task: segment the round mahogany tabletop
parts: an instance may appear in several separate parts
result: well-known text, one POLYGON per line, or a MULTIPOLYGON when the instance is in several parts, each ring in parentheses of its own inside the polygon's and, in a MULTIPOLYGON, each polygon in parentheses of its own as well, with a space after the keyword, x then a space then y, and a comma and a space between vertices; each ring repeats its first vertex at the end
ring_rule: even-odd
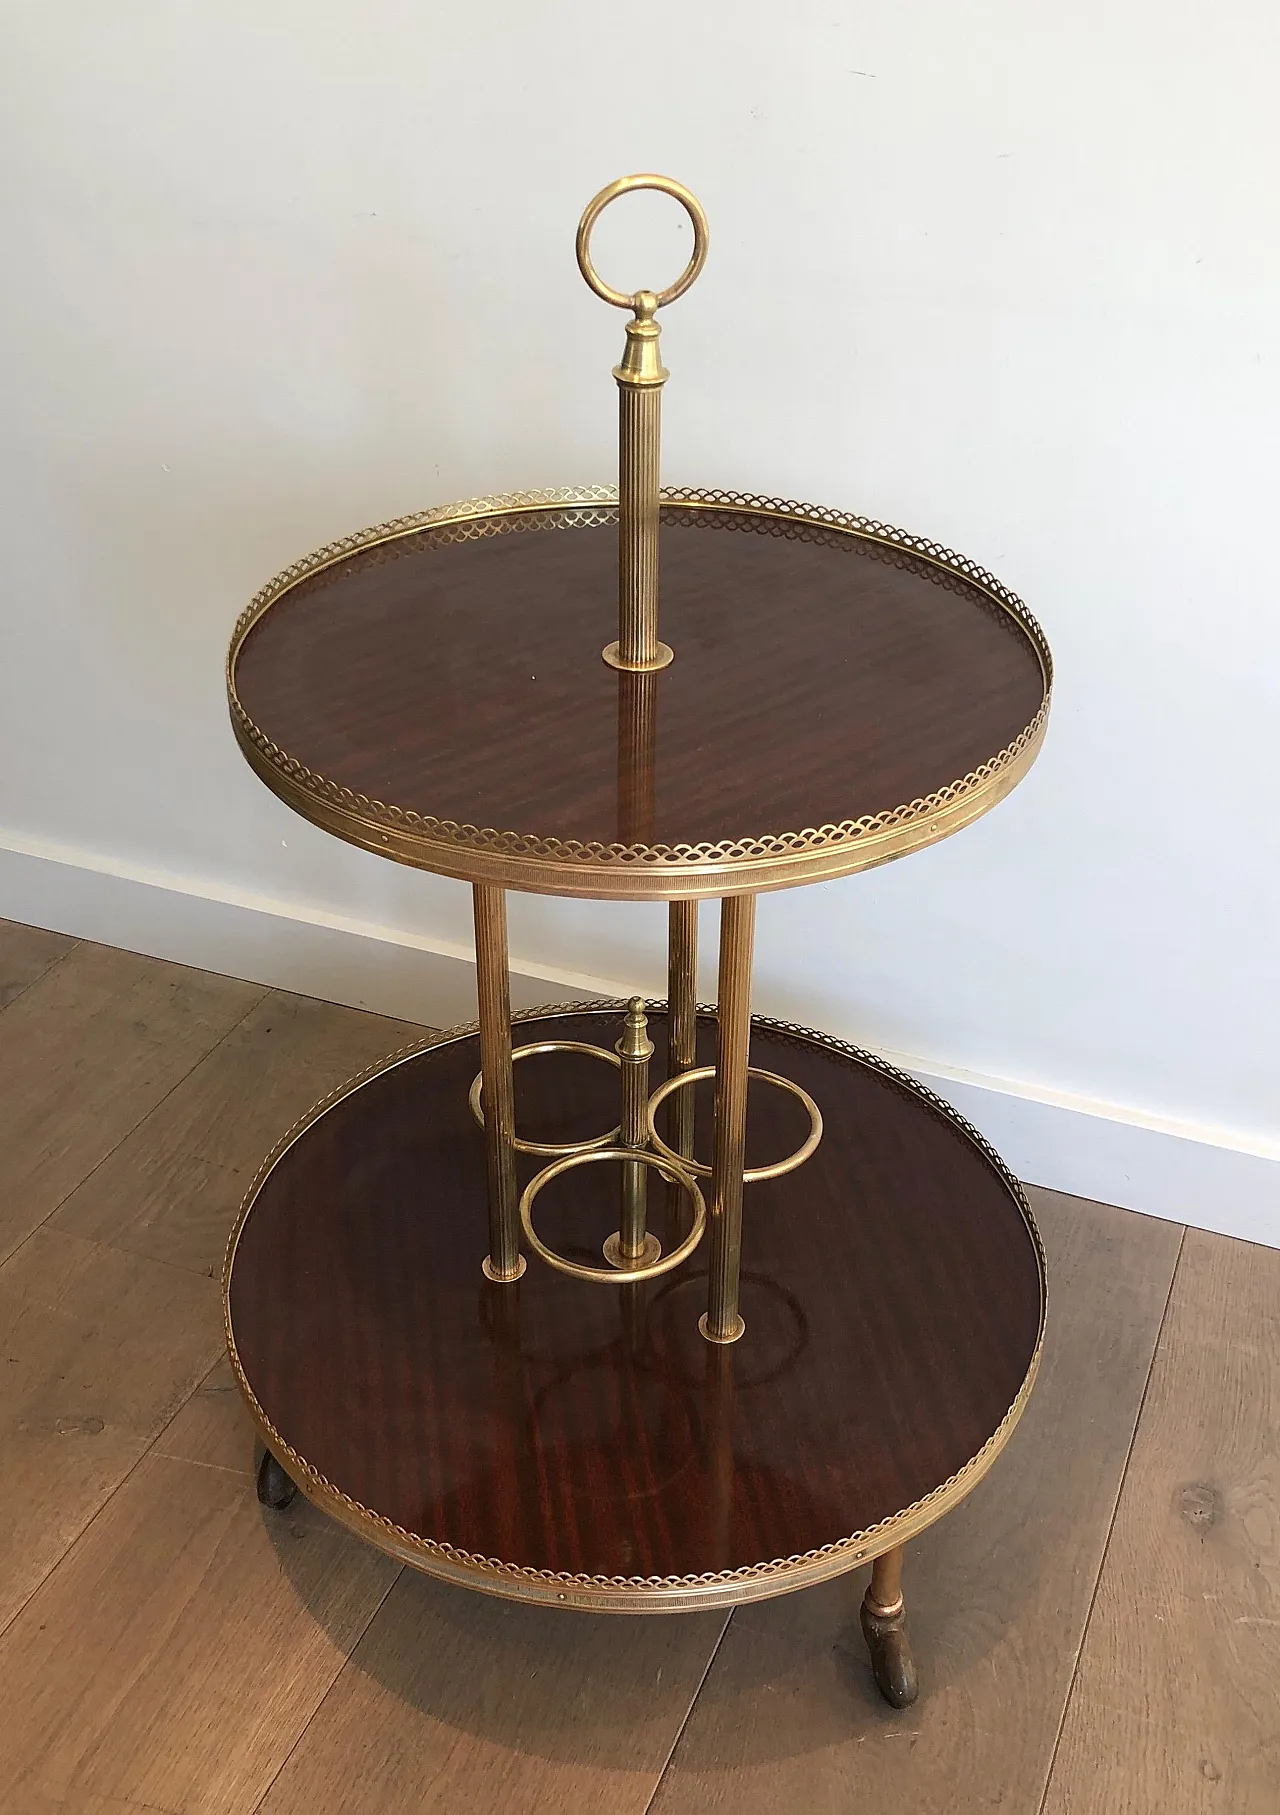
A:
MULTIPOLYGON (((740 1342, 710 1345, 697 1330, 707 1293, 706 1242, 677 1272, 637 1285, 585 1285, 532 1258, 518 1284, 492 1285, 480 1272, 487 1245, 485 1141, 466 1104, 480 1060, 474 1030, 443 1037, 383 1063, 318 1106, 265 1163, 232 1237, 224 1279, 228 1345, 237 1377, 264 1439, 304 1492, 366 1538, 428 1572, 513 1598, 637 1613, 726 1604, 778 1594, 851 1569, 933 1523, 975 1485, 1007 1442, 1032 1387, 1045 1325, 1044 1259, 1024 1193, 988 1146, 950 1107, 885 1063, 821 1034, 755 1018, 752 1063, 787 1075, 822 1103, 826 1129, 816 1153, 796 1172, 746 1186, 740 1342)), ((517 1132, 533 1141, 583 1140, 617 1122, 617 1076, 610 1067, 558 1051, 517 1065, 517 1132)), ((562 1174, 537 1199, 540 1237, 563 1256, 596 1263, 618 1217, 618 1172, 604 1163, 562 1174)), ((808 1117, 792 1094, 752 1081, 747 1165, 769 1165, 800 1145, 808 1117)), ((517 1039, 609 1042, 617 1028, 617 1006, 570 1007, 518 1017, 517 1039)), ((669 1250, 687 1231, 686 1201, 659 1185, 650 1192, 650 1225, 669 1250)), ((715 1017, 700 1015, 699 1062, 715 1055, 715 1017)), ((698 1098, 698 1149, 707 1157, 711 1095, 698 1098)), ((650 1024, 662 1054, 665 1016, 659 1007, 650 1024)), ((544 1162, 519 1155, 521 1184, 544 1162)))
POLYGON ((1024 606, 986 572, 930 542, 835 512, 721 493, 664 491, 660 567, 660 632, 675 660, 655 675, 620 675, 600 654, 617 632, 617 504, 612 490, 601 488, 481 501, 424 513, 350 537, 298 563, 261 591, 238 625, 227 665, 232 720, 243 750, 261 778, 297 811, 346 840, 437 873, 538 892, 607 898, 694 897, 790 885, 852 872, 933 842, 986 811, 1018 782, 1038 753, 1049 703, 1051 664, 1043 634, 1024 606))

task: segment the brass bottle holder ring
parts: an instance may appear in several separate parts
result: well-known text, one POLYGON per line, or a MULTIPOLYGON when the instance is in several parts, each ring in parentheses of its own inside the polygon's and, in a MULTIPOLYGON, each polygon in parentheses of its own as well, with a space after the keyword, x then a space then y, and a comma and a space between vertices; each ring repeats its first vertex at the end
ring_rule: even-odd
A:
MULTIPOLYGON (((540 1157, 561 1158, 609 1147, 620 1135, 620 1123, 604 1134, 587 1140, 555 1144, 531 1141, 515 1136, 512 1143, 516 1151, 540 1157)), ((551 1052, 576 1052, 605 1061, 620 1069, 622 1061, 614 1051, 591 1043, 572 1041, 546 1041, 513 1048, 511 1056, 513 1064, 520 1059, 551 1052)), ((485 1128, 482 1094, 483 1090, 483 1073, 479 1073, 472 1082, 468 1099, 470 1110, 478 1126, 485 1128)))
MULTIPOLYGON (((748 1067, 747 1076, 777 1086, 799 1099, 809 1114, 811 1125, 810 1133, 802 1145, 786 1158, 767 1166, 745 1169, 742 1175, 744 1185, 782 1176, 796 1169, 810 1157, 822 1140, 823 1120, 817 1104, 803 1088, 783 1076, 755 1067, 748 1067)), ((716 1066, 708 1065, 684 1071, 665 1081, 649 1096, 646 1115, 648 1139, 656 1152, 685 1171, 699 1177, 711 1177, 711 1165, 675 1153, 659 1136, 656 1129, 656 1115, 663 1102, 674 1092, 698 1081, 716 1077, 716 1066)))
POLYGON ((519 1218, 529 1245, 538 1256, 557 1271, 583 1281, 620 1285, 642 1282, 676 1269, 695 1251, 705 1232, 707 1220, 706 1204, 699 1186, 681 1161, 674 1161, 643 1149, 599 1146, 562 1157, 541 1170, 526 1187, 519 1201, 519 1218), (548 1247, 537 1234, 532 1221, 532 1203, 539 1192, 556 1176, 574 1167, 604 1160, 637 1163, 651 1168, 684 1191, 693 1206, 694 1220, 689 1236, 659 1260, 638 1265, 597 1267, 568 1260, 548 1247))

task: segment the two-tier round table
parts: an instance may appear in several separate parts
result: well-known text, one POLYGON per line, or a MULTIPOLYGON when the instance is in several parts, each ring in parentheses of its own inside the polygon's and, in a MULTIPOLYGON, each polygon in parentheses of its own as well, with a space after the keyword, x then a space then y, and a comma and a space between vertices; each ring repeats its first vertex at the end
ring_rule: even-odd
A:
POLYGON ((965 559, 881 525, 774 500, 666 489, 659 524, 662 631, 677 657, 665 668, 626 673, 600 658, 617 592, 619 493, 598 488, 481 501, 399 520, 324 548, 264 588, 237 626, 227 669, 235 736, 256 773, 290 807, 340 839, 474 886, 483 1024, 429 1037, 352 1080, 288 1131, 255 1179, 230 1243, 225 1276, 226 1334, 237 1378, 267 1447, 259 1489, 278 1504, 296 1487, 362 1536, 424 1571, 495 1594, 570 1607, 642 1612, 726 1605, 795 1589, 879 1558, 862 1615, 880 1688, 898 1704, 916 1693, 899 1582, 902 1546, 971 1491, 1007 1443, 1033 1385, 1046 1315, 1043 1255, 1024 1193, 990 1147, 953 1109, 889 1064, 822 1033, 749 1014, 755 894, 847 875, 938 841, 996 805, 1033 763, 1045 728, 1051 664, 1039 627, 1011 593, 965 559), (670 904, 672 1004, 569 1003, 507 1017, 505 890, 670 904), (721 898, 720 1010, 692 1007, 699 898, 721 898), (709 1075, 663 1096, 665 1079, 746 1062, 750 1075, 733 1232, 731 1087, 709 1075), (619 1257, 620 1173, 640 1179, 642 1230, 619 1257), (480 1072, 514 1080, 514 1122, 488 1113, 480 1072), (640 1127, 619 1077, 644 1079, 640 1127), (510 1243, 513 1190, 522 1198, 518 1253, 510 1243))

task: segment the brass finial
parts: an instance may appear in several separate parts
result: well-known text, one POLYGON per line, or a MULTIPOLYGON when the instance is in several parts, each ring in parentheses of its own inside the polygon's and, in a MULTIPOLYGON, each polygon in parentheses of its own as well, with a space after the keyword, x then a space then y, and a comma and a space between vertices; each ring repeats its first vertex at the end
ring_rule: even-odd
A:
POLYGON ((622 1059, 635 1061, 648 1060, 654 1052, 654 1047, 647 1033, 646 1003, 643 998, 636 997, 629 1000, 622 1035, 614 1048, 622 1059))

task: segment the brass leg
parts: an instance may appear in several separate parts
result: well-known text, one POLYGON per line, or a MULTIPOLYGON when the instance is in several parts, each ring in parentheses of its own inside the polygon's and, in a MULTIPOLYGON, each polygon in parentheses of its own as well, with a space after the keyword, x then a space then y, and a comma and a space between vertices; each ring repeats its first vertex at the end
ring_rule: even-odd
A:
POLYGON ((706 1339, 721 1343, 737 1341, 745 1328, 738 1310, 750 1025, 750 1002, 756 897, 747 895, 724 898, 721 907, 718 1004, 718 1040, 712 1185, 708 1310, 698 1325, 706 1339))
POLYGON ((899 1546, 874 1559, 872 1578, 861 1607, 861 1625, 870 1655, 873 1676, 882 1696, 895 1708, 903 1708, 914 1702, 918 1694, 918 1678, 907 1631, 902 1586, 903 1547, 899 1546))
POLYGON ((485 1276, 500 1283, 516 1280, 523 1274, 526 1264, 519 1251, 518 1197, 514 1145, 514 1101, 505 892, 494 885, 475 884, 473 890, 481 1062, 489 1197, 489 1253, 482 1265, 485 1276))
MULTIPOLYGON (((674 1076, 693 1067, 696 1062, 697 1020, 696 1016, 698 901, 672 901, 669 906, 668 1017, 668 1076, 674 1076)), ((692 1157, 694 1148, 694 1093, 691 1088, 677 1092, 668 1104, 667 1138, 672 1150, 684 1157, 692 1157)))
MULTIPOLYGON (((647 1146, 646 1112, 649 1092, 648 1087, 649 1061, 655 1048, 648 1036, 644 1000, 636 997, 629 1002, 623 1034, 614 1047, 621 1061, 622 1104, 621 1145, 641 1150, 647 1146)), ((660 1258, 661 1248, 657 1238, 646 1232, 647 1190, 647 1168, 635 1162, 625 1162, 623 1168, 619 1231, 604 1243, 604 1256, 611 1264, 621 1267, 650 1264, 660 1258)))
POLYGON ((734 1455, 733 1444, 736 1385, 733 1353, 727 1346, 708 1342, 705 1349, 705 1380, 707 1423, 709 1526, 712 1537, 711 1558, 716 1569, 730 1568, 733 1519, 734 1455))

